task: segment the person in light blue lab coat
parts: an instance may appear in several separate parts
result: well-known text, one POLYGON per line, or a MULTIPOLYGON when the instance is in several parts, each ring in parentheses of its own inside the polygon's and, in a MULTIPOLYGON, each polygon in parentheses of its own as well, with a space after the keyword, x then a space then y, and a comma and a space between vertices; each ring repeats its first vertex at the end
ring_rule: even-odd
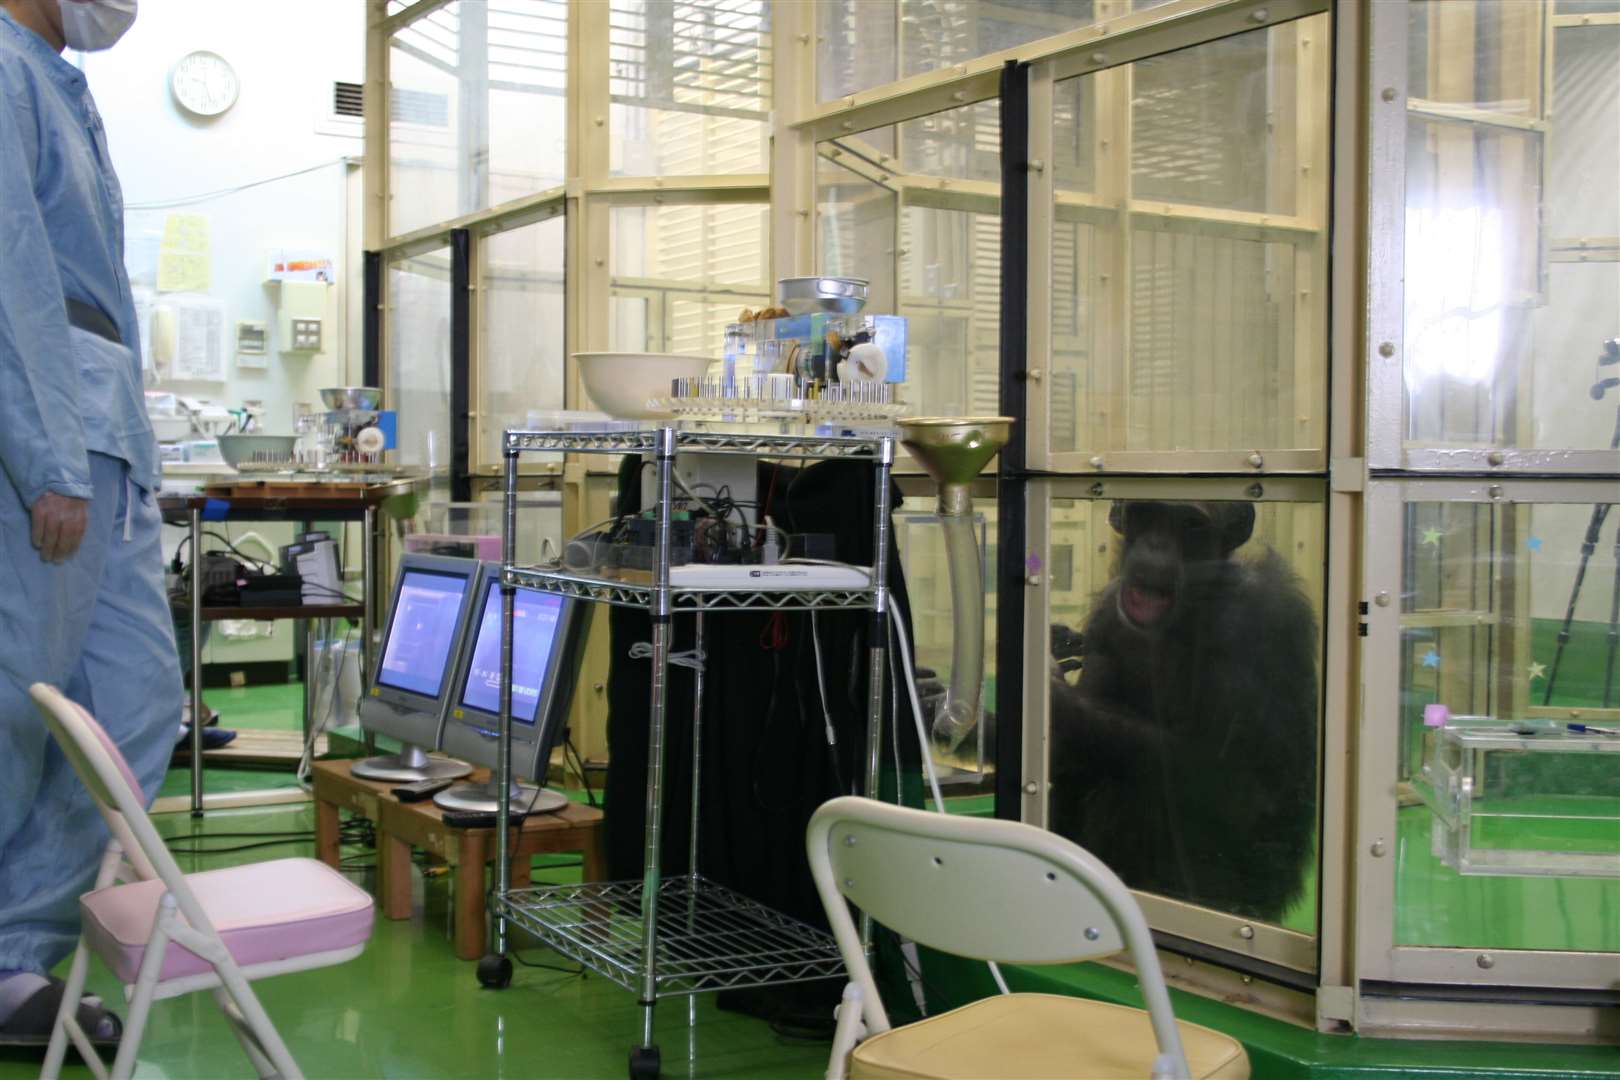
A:
MULTIPOLYGON (((162 575, 156 443, 144 409, 136 315, 123 262, 122 194, 110 163, 102 124, 81 71, 60 55, 66 47, 84 51, 111 47, 134 20, 136 0, 0 0, 0 1045, 45 1045, 63 989, 48 972, 71 952, 78 933, 77 896, 90 886, 107 835, 88 793, 54 743, 26 691, 35 681, 56 685, 103 723, 128 760, 149 801, 159 788, 181 716, 181 681, 162 575)), ((78 1014, 102 1043, 117 1037, 118 1019, 87 998, 78 1014)))

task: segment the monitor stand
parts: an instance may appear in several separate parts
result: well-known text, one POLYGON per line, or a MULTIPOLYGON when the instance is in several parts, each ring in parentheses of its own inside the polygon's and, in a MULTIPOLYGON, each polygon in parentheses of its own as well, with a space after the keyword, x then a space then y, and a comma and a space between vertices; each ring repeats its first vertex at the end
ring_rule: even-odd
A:
POLYGON ((401 783, 411 783, 432 780, 457 780, 471 773, 474 769, 470 764, 451 758, 431 757, 417 745, 405 744, 397 754, 376 756, 353 762, 352 774, 363 779, 401 783))
MULTIPOLYGON (((493 781, 457 784, 433 796, 433 802, 443 810, 498 813, 498 785, 493 781)), ((568 798, 559 792, 524 784, 512 782, 509 805, 512 813, 550 813, 561 809, 568 804, 568 798)))

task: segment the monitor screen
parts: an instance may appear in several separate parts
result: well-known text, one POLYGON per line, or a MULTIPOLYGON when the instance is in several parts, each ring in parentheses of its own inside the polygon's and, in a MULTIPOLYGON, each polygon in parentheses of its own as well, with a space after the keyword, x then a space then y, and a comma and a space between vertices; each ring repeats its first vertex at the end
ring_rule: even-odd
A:
MULTIPOLYGON (((515 594, 512 709, 514 721, 533 724, 552 664, 551 660, 565 597, 519 588, 515 594)), ((461 701, 461 706, 496 716, 500 711, 501 638, 502 603, 499 581, 492 578, 486 587, 461 701)))
POLYGON ((452 573, 407 569, 403 572, 376 682, 381 685, 430 698, 438 698, 451 661, 463 599, 471 585, 469 576, 452 573))

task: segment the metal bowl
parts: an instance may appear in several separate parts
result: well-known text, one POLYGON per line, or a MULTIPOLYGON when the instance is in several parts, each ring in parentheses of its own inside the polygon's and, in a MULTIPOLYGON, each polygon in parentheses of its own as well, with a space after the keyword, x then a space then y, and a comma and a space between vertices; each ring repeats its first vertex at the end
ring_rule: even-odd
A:
POLYGON ((298 435, 284 435, 234 434, 218 436, 217 443, 221 457, 231 468, 240 468, 242 464, 292 462, 298 435))
POLYGON ((846 277, 813 276, 785 278, 778 281, 779 304, 795 315, 820 311, 841 314, 855 314, 862 310, 867 302, 869 282, 865 279, 846 277))
POLYGON ((379 388, 365 387, 336 387, 320 389, 319 393, 326 408, 330 410, 355 410, 374 411, 380 408, 383 393, 379 388))

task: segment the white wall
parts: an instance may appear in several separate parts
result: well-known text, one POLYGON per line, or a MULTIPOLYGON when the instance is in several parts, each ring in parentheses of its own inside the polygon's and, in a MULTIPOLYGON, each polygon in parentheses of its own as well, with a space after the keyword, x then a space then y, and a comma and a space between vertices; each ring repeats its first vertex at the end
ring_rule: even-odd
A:
POLYGON ((132 31, 111 51, 79 57, 104 118, 113 162, 123 185, 132 277, 152 276, 151 237, 160 236, 169 213, 207 215, 211 230, 211 296, 223 303, 227 337, 225 382, 164 383, 162 388, 236 404, 245 399, 264 399, 267 431, 292 431, 292 402, 310 400, 319 387, 360 379, 359 167, 340 161, 363 154, 360 123, 327 120, 333 80, 364 82, 365 7, 361 0, 278 0, 273 5, 232 0, 164 0, 143 5, 132 31), (274 293, 264 285, 268 253, 282 247, 328 252, 339 264, 326 362, 282 356, 275 335, 274 293), (233 65, 241 86, 236 105, 219 118, 199 119, 181 109, 169 93, 169 73, 180 58, 197 49, 213 50, 233 65), (263 371, 237 370, 233 331, 238 320, 264 321, 271 329, 269 368, 263 371), (259 181, 311 166, 324 166, 304 174, 174 208, 141 208, 259 181))

